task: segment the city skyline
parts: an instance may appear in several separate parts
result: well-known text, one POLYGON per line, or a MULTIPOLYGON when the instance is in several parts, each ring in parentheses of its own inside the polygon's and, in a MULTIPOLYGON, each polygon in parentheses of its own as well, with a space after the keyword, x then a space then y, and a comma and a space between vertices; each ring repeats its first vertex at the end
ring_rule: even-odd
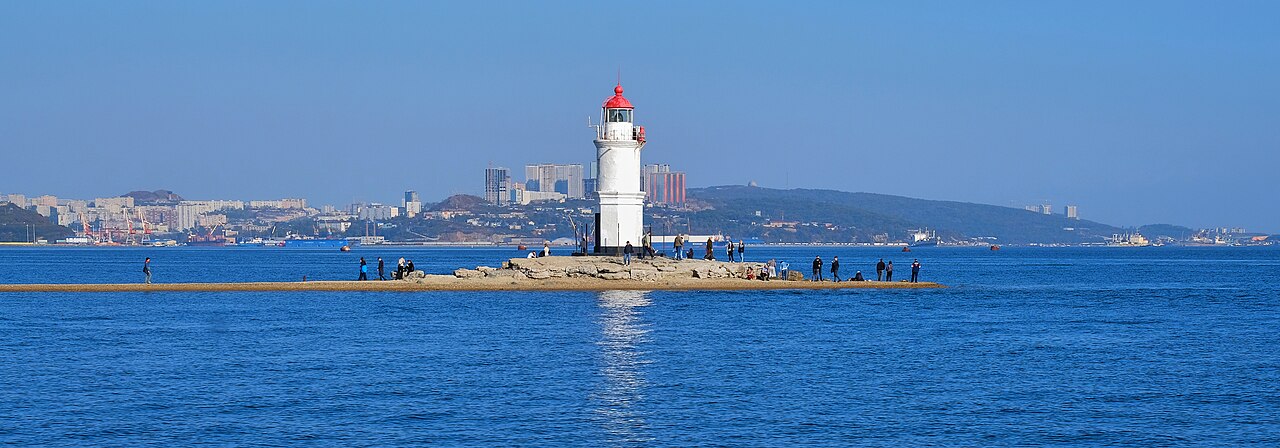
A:
POLYGON ((1280 77, 1280 34, 1268 21, 1280 6, 1245 1, 1225 7, 1190 3, 933 5, 924 8, 825 2, 801 9, 748 1, 727 9, 723 4, 658 5, 613 18, 613 24, 628 30, 628 51, 614 54, 594 11, 569 5, 510 5, 495 12, 475 5, 398 5, 394 10, 288 3, 255 6, 245 14, 217 4, 5 5, 0 16, 0 59, 8 63, 0 81, 14 87, 0 109, 0 144, 17 167, 0 180, 0 191, 82 198, 164 187, 190 197, 306 197, 317 203, 399 202, 394 195, 411 187, 436 200, 457 192, 483 196, 474 174, 491 159, 519 166, 550 160, 587 162, 592 152, 584 124, 618 76, 646 106, 636 117, 651 129, 645 162, 678 163, 700 186, 757 184, 774 188, 820 188, 1019 207, 1034 203, 1083 206, 1089 219, 1123 225, 1170 223, 1202 228, 1220 223, 1280 232, 1280 210, 1255 205, 1274 188, 1280 95, 1270 81, 1280 77), (312 20, 290 20, 304 6, 312 20))

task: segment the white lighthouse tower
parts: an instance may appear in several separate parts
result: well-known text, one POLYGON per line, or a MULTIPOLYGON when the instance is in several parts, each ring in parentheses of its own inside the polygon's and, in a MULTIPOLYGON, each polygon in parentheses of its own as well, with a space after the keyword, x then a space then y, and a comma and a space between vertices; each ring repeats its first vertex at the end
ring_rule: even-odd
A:
POLYGON ((623 96, 623 89, 619 83, 614 89, 615 95, 604 102, 602 109, 601 124, 597 125, 595 142, 598 163, 597 190, 599 198, 599 209, 596 215, 596 254, 619 254, 629 241, 639 252, 643 233, 643 203, 645 194, 641 189, 641 166, 640 153, 645 144, 644 128, 633 123, 634 106, 623 96))

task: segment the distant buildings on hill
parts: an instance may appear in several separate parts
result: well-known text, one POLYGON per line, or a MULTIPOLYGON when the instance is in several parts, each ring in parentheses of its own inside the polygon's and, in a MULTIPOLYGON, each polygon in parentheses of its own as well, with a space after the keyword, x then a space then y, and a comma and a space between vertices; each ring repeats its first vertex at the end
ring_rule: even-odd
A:
MULTIPOLYGON (((1024 206, 1024 209, 1031 212, 1047 215, 1053 215, 1053 206, 1050 204, 1033 204, 1024 206)), ((1067 219, 1073 219, 1078 220, 1079 218, 1077 205, 1067 205, 1064 209, 1064 214, 1067 219)))

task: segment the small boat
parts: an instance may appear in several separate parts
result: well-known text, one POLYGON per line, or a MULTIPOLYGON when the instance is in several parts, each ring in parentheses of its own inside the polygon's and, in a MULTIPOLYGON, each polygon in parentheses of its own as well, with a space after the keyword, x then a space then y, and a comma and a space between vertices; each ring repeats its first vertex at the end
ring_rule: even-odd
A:
POLYGON ((996 251, 1000 250, 1000 247, 997 245, 991 245, 989 250, 996 251))
POLYGON ((525 245, 519 245, 518 244, 517 249, 521 251, 527 250, 527 246, 525 245))
POLYGON ((911 250, 909 246, 905 246, 902 248, 902 252, 911 252, 911 250))
POLYGON ((345 245, 338 249, 342 252, 347 252, 351 251, 351 250, 350 246, 346 245, 345 245))

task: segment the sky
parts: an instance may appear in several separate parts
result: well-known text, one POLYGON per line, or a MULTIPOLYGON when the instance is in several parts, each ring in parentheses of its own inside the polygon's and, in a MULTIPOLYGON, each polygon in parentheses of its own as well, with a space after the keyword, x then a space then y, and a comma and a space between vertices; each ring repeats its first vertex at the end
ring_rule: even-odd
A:
POLYGON ((1078 205, 1082 218, 1123 226, 1161 223, 1280 232, 1280 155, 1280 2, 1262 1, 703 2, 2 2, 0 7, 0 192, 89 198, 164 188, 191 199, 306 197, 315 205, 371 201, 398 203, 404 190, 418 190, 425 200, 482 191, 485 166, 506 166, 520 179, 528 163, 587 163, 595 157, 588 126, 620 77, 648 139, 643 163, 664 163, 686 173, 692 187, 754 183, 764 187, 837 189, 1021 207, 1028 204, 1078 205))

